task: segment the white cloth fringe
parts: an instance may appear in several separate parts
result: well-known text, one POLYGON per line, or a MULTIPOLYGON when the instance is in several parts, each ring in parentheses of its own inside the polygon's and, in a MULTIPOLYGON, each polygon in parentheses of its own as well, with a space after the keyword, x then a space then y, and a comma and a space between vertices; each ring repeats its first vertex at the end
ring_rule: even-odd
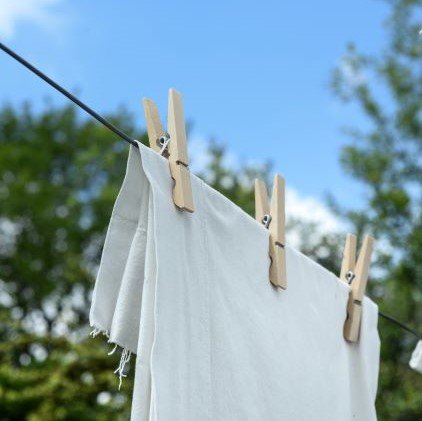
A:
POLYGON ((118 346, 116 343, 114 347, 112 350, 113 351, 111 351, 106 355, 113 355, 116 350, 118 346))
POLYGON ((122 350, 120 362, 118 368, 113 373, 118 374, 119 378, 119 385, 118 390, 122 389, 121 388, 122 382, 123 377, 128 377, 125 373, 125 368, 126 364, 130 361, 131 353, 128 349, 125 348, 122 350))
MULTIPOLYGON (((118 390, 120 390, 122 383, 122 379, 127 376, 125 370, 126 364, 130 361, 131 353, 128 349, 124 348, 122 350, 120 361, 118 366, 114 373, 119 376, 119 383, 118 390)), ((98 328, 94 328, 89 334, 93 339, 100 334, 102 334, 108 338, 109 338, 109 331, 103 331, 98 328)), ((113 349, 106 355, 113 355, 117 349, 118 344, 114 344, 113 349)))

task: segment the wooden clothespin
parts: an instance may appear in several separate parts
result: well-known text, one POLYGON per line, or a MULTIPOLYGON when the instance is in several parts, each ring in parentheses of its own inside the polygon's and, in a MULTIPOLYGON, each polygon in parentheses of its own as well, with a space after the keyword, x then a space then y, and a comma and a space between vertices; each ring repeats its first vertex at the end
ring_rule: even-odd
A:
POLYGON ((346 238, 346 242, 344 250, 341 270, 340 279, 352 286, 351 287, 347 309, 347 315, 344 327, 344 336, 347 341, 352 342, 357 342, 359 338, 362 310, 362 304, 367 284, 371 257, 373 249, 374 239, 369 236, 365 236, 357 261, 356 260, 356 248, 357 240, 355 235, 348 234, 346 238))
POLYGON ((271 201, 270 206, 266 187, 264 182, 258 179, 255 180, 255 217, 258 222, 263 224, 269 230, 270 234, 269 254, 271 259, 271 263, 269 277, 272 284, 286 290, 287 284, 286 269, 285 248, 285 180, 277 174, 274 179, 271 201))
POLYGON ((167 158, 169 162, 171 175, 174 181, 173 196, 173 201, 178 208, 192 213, 194 209, 188 159, 186 133, 182 97, 180 93, 174 89, 170 89, 168 99, 168 123, 167 121, 168 133, 163 128, 156 104, 152 100, 144 98, 143 103, 144 108, 150 147, 167 158))

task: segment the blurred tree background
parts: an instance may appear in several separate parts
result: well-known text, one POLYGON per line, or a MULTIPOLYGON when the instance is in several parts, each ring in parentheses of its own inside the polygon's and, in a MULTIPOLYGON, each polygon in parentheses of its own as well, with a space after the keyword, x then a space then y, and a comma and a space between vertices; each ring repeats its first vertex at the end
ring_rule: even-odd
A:
MULTIPOLYGON (((353 127, 346 129, 351 140, 343 150, 340 161, 345 171, 365 186, 365 205, 362 209, 340 210, 344 217, 353 223, 356 232, 369 231, 377 238, 378 249, 383 251, 379 256, 376 274, 369 283, 370 293, 382 310, 421 330, 422 320, 422 67, 421 0, 388 0, 392 11, 385 25, 389 35, 387 45, 378 56, 365 56, 354 45, 350 45, 333 77, 334 92, 343 100, 355 103, 367 118, 368 125, 367 129, 353 127)), ((381 368, 377 406, 380 420, 422 420, 422 376, 409 370, 407 366, 410 352, 415 346, 415 339, 380 319, 380 328, 382 343, 381 368)))
MULTIPOLYGON (((114 372, 120 355, 106 355, 111 348, 104 337, 88 338, 88 314, 91 294, 105 233, 114 201, 124 175, 128 147, 104 128, 81 117, 72 107, 47 107, 43 112, 34 112, 28 104, 21 107, 4 106, 0 111, 0 420, 116 420, 129 418, 132 381, 130 376, 124 380, 121 392, 114 372)), ((333 91, 343 100, 356 102, 368 118, 368 130, 349 129, 350 141, 344 148, 341 158, 342 167, 367 189, 362 209, 342 209, 333 202, 333 208, 356 233, 371 232, 378 240, 378 256, 373 268, 369 292, 382 309, 415 327, 421 326, 422 316, 422 154, 422 38, 418 37, 417 14, 421 12, 419 0, 391 0, 391 14, 387 23, 389 43, 379 57, 366 57, 351 45, 333 76, 333 91)), ((410 353, 415 345, 415 339, 380 319, 382 345, 381 370, 377 407, 380 420, 422 420, 422 377, 408 368, 410 353)), ((244 166, 234 169, 226 165, 224 147, 210 142, 208 165, 199 176, 253 215, 253 180, 258 174, 269 182, 272 171, 270 163, 259 167, 244 166)), ((321 234, 317 226, 291 219, 288 228, 300 239, 302 251, 337 274, 345 233, 321 234)), ((146 134, 137 132, 133 117, 123 110, 107 117, 125 131, 146 143, 146 134)))

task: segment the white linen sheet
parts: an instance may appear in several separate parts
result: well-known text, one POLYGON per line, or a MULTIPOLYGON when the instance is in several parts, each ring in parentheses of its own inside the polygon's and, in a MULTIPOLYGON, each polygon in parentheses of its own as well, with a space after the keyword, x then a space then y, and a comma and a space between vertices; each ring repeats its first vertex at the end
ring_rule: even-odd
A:
POLYGON ((108 333, 110 340, 137 355, 131 419, 135 421, 187 421, 376 420, 375 403, 378 376, 380 343, 377 328, 378 308, 370 299, 364 298, 360 340, 355 344, 347 343, 342 335, 350 286, 296 250, 286 246, 287 290, 276 289, 269 282, 268 231, 234 204, 195 176, 191 176, 195 210, 193 214, 177 211, 172 200, 172 182, 167 161, 150 149, 140 144, 138 149, 131 147, 126 176, 112 214, 93 296, 90 320, 94 329, 108 333))

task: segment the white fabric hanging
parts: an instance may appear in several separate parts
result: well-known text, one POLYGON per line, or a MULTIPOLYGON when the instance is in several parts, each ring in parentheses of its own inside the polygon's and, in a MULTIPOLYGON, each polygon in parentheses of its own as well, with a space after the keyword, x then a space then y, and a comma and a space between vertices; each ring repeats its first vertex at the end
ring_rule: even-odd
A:
POLYGON ((369 299, 364 299, 360 341, 355 344, 348 343, 342 338, 349 287, 335 276, 294 249, 286 247, 288 289, 284 291, 272 287, 268 279, 268 231, 234 204, 196 177, 191 176, 196 213, 179 212, 172 202, 172 183, 167 160, 140 144, 140 150, 131 147, 126 176, 112 215, 93 296, 90 320, 93 328, 109 333, 111 341, 137 354, 132 409, 132 421, 183 421, 374 420, 380 346, 377 328, 378 307, 369 299))
POLYGON ((415 349, 412 354, 409 364, 412 369, 422 374, 422 340, 419 340, 415 349))

